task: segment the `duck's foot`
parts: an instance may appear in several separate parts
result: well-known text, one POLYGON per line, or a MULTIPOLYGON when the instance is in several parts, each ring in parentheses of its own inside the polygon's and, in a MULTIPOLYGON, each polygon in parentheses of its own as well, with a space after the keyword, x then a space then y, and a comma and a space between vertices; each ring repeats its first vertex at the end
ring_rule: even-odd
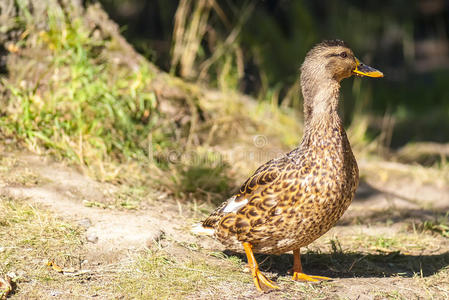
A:
POLYGON ((252 274, 255 286, 259 291, 263 291, 267 289, 279 289, 279 287, 272 281, 265 276, 259 269, 254 269, 256 270, 252 270, 252 274))
POLYGON ((243 246, 248 260, 248 264, 251 270, 252 275, 253 277, 254 283, 257 289, 262 292, 265 290, 275 289, 279 289, 279 288, 274 282, 269 279, 259 270, 258 265, 253 253, 251 244, 246 242, 243 242, 243 246))
POLYGON ((300 272, 294 272, 292 278, 292 280, 296 281, 300 281, 315 282, 332 280, 332 278, 321 276, 308 275, 300 272))
POLYGON ((292 280, 297 281, 316 282, 328 280, 332 280, 332 278, 321 276, 308 275, 302 272, 302 268, 300 256, 300 251, 299 249, 295 249, 294 251, 293 249, 294 264, 292 269, 293 277, 292 275, 292 280))

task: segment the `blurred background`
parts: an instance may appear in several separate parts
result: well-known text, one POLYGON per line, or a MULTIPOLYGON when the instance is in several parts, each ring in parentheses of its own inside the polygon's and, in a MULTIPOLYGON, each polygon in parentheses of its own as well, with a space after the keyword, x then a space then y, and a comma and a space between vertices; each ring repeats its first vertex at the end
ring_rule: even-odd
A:
POLYGON ((238 90, 260 99, 270 99, 283 106, 290 106, 302 110, 300 97, 295 83, 298 76, 298 70, 307 51, 316 43, 324 39, 341 38, 350 45, 359 59, 383 71, 386 77, 381 80, 344 81, 342 92, 344 101, 343 108, 345 124, 350 124, 357 113, 369 116, 368 139, 387 131, 383 140, 384 145, 396 149, 409 142, 418 141, 448 142, 449 138, 449 70, 449 0, 399 0, 381 2, 377 1, 333 0, 310 1, 302 0, 262 0, 244 1, 222 0, 175 1, 155 0, 100 0, 106 11, 121 27, 122 33, 137 50, 163 70, 192 81, 199 81, 220 89, 238 90))

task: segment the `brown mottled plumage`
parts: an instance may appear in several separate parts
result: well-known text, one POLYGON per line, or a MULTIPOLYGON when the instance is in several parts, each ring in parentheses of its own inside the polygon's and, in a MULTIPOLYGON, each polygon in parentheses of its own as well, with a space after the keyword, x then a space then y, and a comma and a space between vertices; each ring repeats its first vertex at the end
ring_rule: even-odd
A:
POLYGON ((251 177, 243 184, 238 193, 226 201, 200 225, 202 229, 213 235, 229 249, 240 251, 243 247, 246 251, 256 286, 260 290, 263 285, 269 288, 278 288, 260 273, 254 258, 250 257, 253 251, 259 253, 278 254, 293 250, 295 255, 294 278, 313 281, 324 277, 303 275, 299 257, 299 249, 309 244, 332 228, 349 206, 354 196, 359 180, 357 164, 341 121, 338 115, 338 104, 340 81, 355 74, 377 77, 381 77, 382 73, 360 63, 345 43, 338 40, 322 42, 309 51, 301 68, 301 88, 304 98, 305 133, 300 146, 279 159, 272 160, 259 167, 251 177))

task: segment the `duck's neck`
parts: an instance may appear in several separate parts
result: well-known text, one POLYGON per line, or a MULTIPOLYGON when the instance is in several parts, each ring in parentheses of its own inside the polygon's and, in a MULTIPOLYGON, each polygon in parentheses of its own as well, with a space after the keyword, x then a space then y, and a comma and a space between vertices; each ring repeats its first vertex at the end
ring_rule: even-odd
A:
POLYGON ((339 93, 340 85, 338 81, 332 80, 327 80, 327 81, 312 85, 314 88, 307 89, 307 87, 303 88, 304 102, 304 115, 305 135, 312 134, 316 134, 320 135, 321 131, 327 131, 326 129, 340 128, 341 122, 338 113, 339 93))

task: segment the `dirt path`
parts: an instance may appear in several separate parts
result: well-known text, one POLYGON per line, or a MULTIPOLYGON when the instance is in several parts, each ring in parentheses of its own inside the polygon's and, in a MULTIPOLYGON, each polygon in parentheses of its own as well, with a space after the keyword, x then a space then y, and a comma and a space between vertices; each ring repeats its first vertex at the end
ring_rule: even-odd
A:
MULTIPOLYGON (((449 209, 449 190, 445 185, 434 186, 427 183, 420 185, 408 177, 402 177, 387 170, 391 165, 375 166, 361 161, 362 168, 372 181, 366 180, 360 186, 356 199, 339 224, 323 237, 308 248, 308 255, 303 256, 304 267, 316 273, 338 278, 332 282, 319 285, 292 283, 285 272, 292 257, 288 255, 268 259, 272 267, 262 264, 270 276, 277 276, 283 291, 261 294, 254 290, 250 281, 241 285, 227 285, 203 288, 188 297, 195 298, 238 299, 244 297, 261 299, 300 298, 308 295, 315 299, 449 299, 449 240, 437 233, 421 232, 420 226, 427 220, 434 221, 443 216, 449 209)), ((224 248, 210 239, 193 236, 187 232, 192 220, 183 216, 174 200, 162 199, 151 201, 139 210, 122 210, 97 207, 113 203, 118 190, 117 186, 97 182, 61 164, 39 156, 9 153, 2 156, 3 174, 0 178, 0 193, 15 198, 25 198, 30 202, 45 206, 59 216, 86 229, 85 235, 89 261, 116 264, 147 247, 151 249, 162 237, 177 243, 169 243, 165 250, 181 260, 201 257, 207 264, 221 266, 229 263, 208 254, 224 248), (194 246, 179 247, 180 243, 194 246)))
POLYGON ((25 198, 32 202, 43 205, 62 217, 81 226, 86 228, 86 237, 89 246, 89 250, 93 256, 103 253, 110 255, 114 253, 122 253, 127 250, 136 250, 141 249, 156 240, 162 235, 179 235, 177 228, 185 226, 181 219, 172 217, 174 211, 177 215, 176 206, 172 203, 160 203, 156 206, 150 206, 144 210, 121 210, 103 208, 95 206, 107 206, 118 191, 117 187, 109 184, 101 183, 95 181, 70 168, 42 157, 31 155, 4 155, 3 160, 10 160, 11 166, 9 182, 0 182, 0 193, 17 198, 25 198), (35 184, 21 184, 20 181, 32 181, 36 180, 35 184))

